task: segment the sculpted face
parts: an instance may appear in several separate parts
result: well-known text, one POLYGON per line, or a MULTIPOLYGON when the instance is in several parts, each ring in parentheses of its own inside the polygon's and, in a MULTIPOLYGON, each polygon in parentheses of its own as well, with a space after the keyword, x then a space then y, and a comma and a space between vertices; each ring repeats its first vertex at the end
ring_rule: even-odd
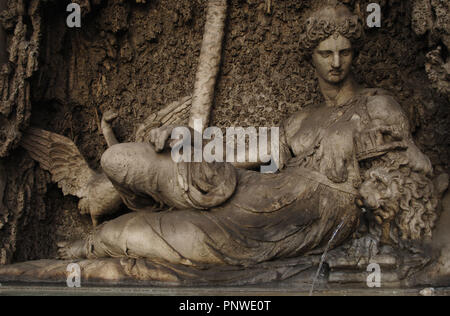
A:
POLYGON ((349 75, 354 54, 351 42, 346 38, 340 34, 337 36, 331 36, 320 43, 313 53, 312 60, 318 76, 326 82, 330 84, 338 84, 345 80, 349 75))

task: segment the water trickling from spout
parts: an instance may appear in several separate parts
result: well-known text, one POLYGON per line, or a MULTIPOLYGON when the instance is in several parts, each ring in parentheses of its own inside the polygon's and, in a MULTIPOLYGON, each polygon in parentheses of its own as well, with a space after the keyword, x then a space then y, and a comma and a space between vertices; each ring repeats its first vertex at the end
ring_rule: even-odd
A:
POLYGON ((334 232, 328 243, 326 248, 321 258, 321 260, 318 269, 314 278, 313 281, 309 294, 309 296, 312 296, 314 291, 315 284, 318 279, 324 263, 328 252, 336 236, 341 229, 345 222, 347 218, 347 215, 338 226, 334 232))

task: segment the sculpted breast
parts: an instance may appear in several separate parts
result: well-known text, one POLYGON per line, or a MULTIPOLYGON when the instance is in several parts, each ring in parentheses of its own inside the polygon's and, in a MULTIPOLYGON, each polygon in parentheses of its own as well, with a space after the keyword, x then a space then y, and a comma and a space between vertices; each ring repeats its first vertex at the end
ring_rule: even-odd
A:
POLYGON ((316 111, 308 111, 294 116, 289 125, 290 133, 287 133, 288 141, 295 156, 300 156, 308 154, 316 146, 324 132, 324 122, 323 118, 329 115, 329 110, 324 107, 314 110, 316 111))

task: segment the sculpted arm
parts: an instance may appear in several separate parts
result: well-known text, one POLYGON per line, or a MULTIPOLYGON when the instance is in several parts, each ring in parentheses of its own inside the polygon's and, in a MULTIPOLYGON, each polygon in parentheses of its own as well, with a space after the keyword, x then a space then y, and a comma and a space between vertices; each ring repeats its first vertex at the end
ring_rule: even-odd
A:
MULTIPOLYGON (((218 146, 222 146, 223 150, 223 156, 221 156, 222 161, 228 161, 232 163, 236 168, 249 169, 254 169, 260 166, 268 165, 271 156, 272 160, 271 167, 276 165, 277 169, 282 169, 287 160, 292 157, 287 135, 291 135, 295 132, 293 128, 292 120, 288 120, 279 128, 267 129, 266 133, 258 133, 258 129, 253 129, 252 133, 250 129, 236 129, 234 134, 222 135, 221 131, 218 132, 223 139, 218 146), (240 141, 237 134, 241 134, 248 138, 253 138, 253 141, 248 142, 240 141), (229 156, 227 160, 227 152, 229 156), (265 145, 265 148, 260 146, 265 145)), ((171 138, 174 130, 175 126, 166 126, 159 128, 153 129, 150 133, 149 141, 154 145, 157 152, 161 152, 174 146, 178 141, 171 138)), ((187 127, 183 127, 189 130, 191 137, 190 144, 195 144, 194 129, 187 127)), ((202 149, 205 149, 210 140, 205 140, 203 136, 196 136, 204 140, 202 149)))
MULTIPOLYGON (((286 135, 284 123, 280 128, 274 129, 268 129, 266 134, 259 132, 257 139, 257 146, 249 146, 249 142, 245 144, 245 162, 238 162, 237 155, 238 145, 235 141, 232 145, 226 142, 225 141, 227 153, 231 150, 234 154, 233 164, 236 168, 249 169, 254 169, 261 166, 270 164, 270 169, 276 166, 276 170, 281 170, 284 166, 287 160, 291 159, 291 154, 286 135), (270 156, 270 162, 268 160, 270 156)), ((224 153, 224 161, 227 159, 224 153)))
MULTIPOLYGON (((291 144, 290 141, 295 135, 299 129, 303 121, 307 118, 308 114, 305 110, 304 112, 298 112, 283 121, 277 132, 276 130, 269 130, 267 133, 267 138, 260 134, 259 133, 258 146, 249 147, 246 143, 245 154, 245 162, 236 162, 237 143, 234 144, 234 149, 235 157, 233 165, 237 168, 248 169, 254 169, 263 165, 267 165, 268 164, 267 160, 262 158, 261 154, 272 157, 271 167, 275 161, 278 170, 282 170, 288 160, 293 157, 291 144), (266 150, 260 148, 261 142, 266 144, 266 150), (257 160, 253 162, 250 161, 250 156, 257 157, 257 160)), ((230 144, 226 144, 227 148, 229 148, 230 144)), ((224 162, 226 158, 224 154, 224 162)))
POLYGON ((399 144, 407 150, 405 152, 409 162, 409 165, 413 171, 420 172, 426 175, 430 175, 432 172, 432 166, 428 157, 423 154, 415 144, 412 138, 410 127, 408 119, 400 106, 392 96, 374 96, 369 98, 367 105, 368 112, 372 120, 373 129, 379 129, 382 133, 384 144, 399 144))
MULTIPOLYGON (((385 153, 378 153, 378 159, 370 163, 364 174, 364 181, 359 189, 363 204, 374 216, 375 222, 374 231, 378 231, 382 242, 392 244, 398 244, 400 240, 423 240, 432 236, 432 232, 437 216, 436 210, 438 202, 447 186, 436 187, 432 178, 433 171, 431 163, 427 156, 421 152, 413 140, 408 120, 397 102, 391 96, 375 96, 368 99, 367 109, 373 125, 382 132, 383 144, 386 148, 385 153)), ((448 184, 448 177, 444 182, 448 184)))

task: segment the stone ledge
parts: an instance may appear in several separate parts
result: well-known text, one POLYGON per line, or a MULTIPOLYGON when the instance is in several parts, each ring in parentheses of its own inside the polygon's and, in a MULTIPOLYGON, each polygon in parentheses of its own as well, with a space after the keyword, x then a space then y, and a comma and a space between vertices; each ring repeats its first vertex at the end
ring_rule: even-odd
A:
MULTIPOLYGON (((187 288, 123 287, 91 287, 71 288, 60 286, 48 286, 35 284, 30 286, 24 285, 4 285, 0 287, 0 296, 6 296, 10 295, 19 296, 190 296, 194 297, 199 296, 205 297, 214 296, 308 296, 310 291, 299 289, 281 289, 274 287, 249 287, 245 288, 225 287, 191 287, 187 288)), ((342 287, 318 290, 314 292, 314 296, 419 296, 422 288, 403 289, 399 288, 387 289, 377 289, 342 287)), ((450 296, 450 288, 435 288, 434 296, 450 296)))

